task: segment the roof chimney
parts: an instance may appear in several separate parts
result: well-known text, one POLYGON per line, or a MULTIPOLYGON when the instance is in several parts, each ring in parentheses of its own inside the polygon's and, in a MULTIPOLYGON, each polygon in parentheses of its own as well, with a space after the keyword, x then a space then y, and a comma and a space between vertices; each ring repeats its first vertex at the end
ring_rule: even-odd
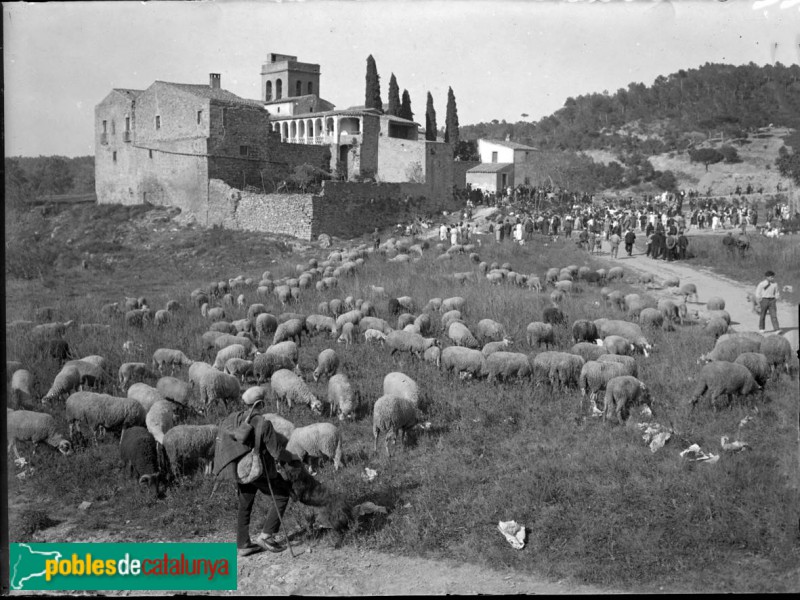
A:
POLYGON ((221 75, 217 73, 209 73, 209 85, 211 89, 220 89, 221 85, 221 75))

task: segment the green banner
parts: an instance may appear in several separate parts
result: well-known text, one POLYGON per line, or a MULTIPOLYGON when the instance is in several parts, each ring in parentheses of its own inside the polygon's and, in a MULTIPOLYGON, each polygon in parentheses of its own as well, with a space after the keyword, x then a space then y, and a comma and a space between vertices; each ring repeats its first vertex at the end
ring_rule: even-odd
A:
POLYGON ((9 577, 11 590, 60 590, 237 590, 237 553, 235 543, 16 543, 9 546, 9 577))

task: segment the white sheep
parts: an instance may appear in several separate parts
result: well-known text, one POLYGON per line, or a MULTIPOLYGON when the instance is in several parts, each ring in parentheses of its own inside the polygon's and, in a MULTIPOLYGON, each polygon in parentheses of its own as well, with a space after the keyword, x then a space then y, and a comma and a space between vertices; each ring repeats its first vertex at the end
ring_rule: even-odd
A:
POLYGON ((723 310, 725 309, 725 301, 723 298, 714 296, 708 299, 706 303, 706 308, 708 311, 723 310))
POLYGON ((219 350, 216 355, 213 365, 214 368, 223 372, 226 362, 232 358, 248 359, 249 354, 246 348, 241 344, 232 344, 234 345, 227 346, 219 350))
POLYGON ((200 395, 200 402, 203 407, 203 411, 206 412, 212 403, 218 400, 223 400, 227 409, 229 401, 237 402, 240 395, 240 387, 239 380, 235 377, 226 373, 214 369, 206 370, 200 377, 198 387, 200 395))
POLYGON ((64 365, 56 376, 49 390, 41 400, 42 404, 47 404, 73 392, 79 388, 81 384, 81 374, 77 367, 70 365, 64 365))
POLYGON ((452 322, 447 330, 447 337, 457 346, 461 346, 473 349, 479 349, 480 345, 478 341, 466 325, 459 322, 452 322))
POLYGON ((733 363, 744 365, 751 373, 757 384, 763 388, 766 384, 771 374, 771 366, 766 356, 759 352, 745 352, 736 357, 733 363))
POLYGON ((624 355, 631 356, 634 352, 634 346, 629 340, 621 336, 615 335, 608 335, 602 340, 602 344, 609 354, 624 355))
POLYGON ((411 377, 401 372, 391 372, 384 377, 383 384, 383 396, 389 395, 407 399, 416 406, 419 402, 419 386, 411 377))
POLYGON ((64 367, 73 366, 77 368, 80 374, 82 386, 94 387, 98 385, 106 379, 106 372, 103 367, 105 358, 90 356, 88 361, 84 358, 70 361, 64 363, 64 367))
POLYGON ((628 375, 622 375, 611 379, 606 385, 606 390, 603 417, 604 421, 616 419, 619 424, 623 425, 628 418, 630 409, 634 406, 643 404, 652 409, 652 398, 646 385, 635 377, 628 375))
POLYGON ((292 422, 277 414, 273 413, 265 413, 261 416, 272 424, 273 428, 280 438, 281 443, 285 446, 288 442, 295 427, 292 422))
POLYGON ((302 379, 298 375, 287 369, 280 369, 272 375, 270 382, 271 386, 276 398, 276 412, 280 412, 280 401, 285 400, 289 408, 295 403, 308 405, 316 414, 321 414, 323 406, 321 401, 317 398, 302 379))
POLYGON ((366 342, 377 341, 381 343, 385 343, 387 339, 387 335, 384 333, 376 329, 367 329, 363 334, 366 342))
POLYGON ((457 346, 453 346, 442 349, 440 363, 442 370, 448 372, 452 371, 462 377, 466 375, 475 378, 482 376, 486 372, 485 365, 486 360, 480 350, 457 346))
POLYGON ((463 323, 462 315, 460 311, 456 310, 452 310, 447 312, 443 314, 441 318, 441 322, 442 330, 447 331, 451 323, 455 322, 459 322, 463 323))
POLYGON ((274 315, 264 312, 257 315, 255 323, 256 333, 259 341, 273 333, 277 330, 278 324, 277 318, 274 315))
POLYGON ((339 420, 351 419, 355 419, 356 399, 352 386, 349 379, 346 374, 338 373, 330 378, 328 385, 327 400, 330 406, 330 415, 338 414, 339 420))
POLYGON ((529 346, 541 346, 543 343, 547 349, 550 345, 555 345, 555 331, 552 324, 539 321, 535 321, 528 324, 526 328, 526 340, 529 346))
POLYGON ((291 341, 285 341, 269 347, 264 353, 257 353, 255 357, 253 371, 257 381, 260 384, 270 378, 271 378, 274 372, 280 369, 289 369, 300 375, 300 371, 298 362, 299 358, 299 351, 296 344, 291 341))
POLYGON ((425 338, 419 334, 403 331, 393 331, 387 335, 386 345, 390 350, 390 356, 394 356, 398 352, 407 352, 421 359, 425 350, 433 346, 438 345, 438 341, 434 338, 425 338))
POLYGON ((251 386, 242 393, 242 400, 245 405, 252 406, 259 402, 265 403, 267 399, 268 395, 267 389, 262 386, 251 386))
POLYGON ((152 405, 148 411, 145 420, 145 424, 147 429, 153 436, 157 444, 163 445, 163 439, 165 434, 174 426, 176 419, 176 404, 168 400, 160 400, 152 405))
POLYGON ((338 334, 338 330, 335 319, 329 316, 318 314, 311 314, 306 319, 306 327, 309 333, 330 333, 332 337, 336 337, 338 334))
POLYGON ((341 333, 337 339, 337 343, 343 343, 347 346, 354 344, 355 340, 354 329, 355 331, 355 324, 347 322, 343 325, 341 329, 341 333))
POLYGON ((692 408, 703 395, 709 394, 712 407, 717 408, 715 402, 721 395, 727 395, 728 403, 732 403, 733 395, 746 396, 762 389, 756 382, 749 369, 745 365, 724 361, 714 361, 704 365, 697 379, 697 383, 688 402, 692 408))
POLYGON ((237 377, 244 383, 247 376, 252 376, 254 371, 254 361, 244 359, 236 357, 228 359, 225 363, 223 371, 228 374, 237 377))
POLYGON ((586 342, 578 342, 572 346, 569 352, 582 357, 586 361, 593 361, 598 359, 602 355, 608 355, 608 350, 602 346, 600 346, 596 343, 586 342))
POLYGON ((33 454, 35 454, 40 443, 44 443, 56 449, 64 455, 72 455, 72 444, 61 435, 57 430, 54 417, 50 414, 24 410, 8 410, 7 415, 7 430, 8 452, 13 449, 16 459, 21 458, 16 445, 18 441, 30 442, 34 444, 33 454))
POLYGON ((644 335, 641 328, 638 324, 620 320, 613 320, 602 318, 594 321, 597 328, 599 337, 605 338, 606 336, 615 335, 623 337, 633 344, 636 350, 641 352, 647 357, 653 347, 644 335))
POLYGON ((419 419, 416 405, 407 399, 388 395, 383 395, 376 401, 373 410, 373 427, 374 447, 373 452, 377 453, 378 438, 381 432, 385 432, 384 440, 387 456, 391 456, 389 449, 389 441, 395 442, 399 433, 401 445, 405 445, 406 433, 417 425, 419 419))
POLYGON ((324 376, 329 378, 337 372, 339 367, 339 357, 333 349, 325 349, 319 353, 317 361, 317 366, 313 372, 313 377, 315 382, 324 376))
POLYGON ((787 373, 790 373, 790 367, 793 353, 789 340, 781 335, 775 334, 766 335, 761 343, 758 351, 766 356, 768 362, 772 369, 774 379, 778 379, 781 366, 787 373))
POLYGON ((168 376, 160 378, 156 384, 156 389, 163 395, 165 399, 171 400, 182 405, 188 405, 191 395, 193 387, 193 382, 186 382, 174 377, 168 376))
POLYGON ((295 341, 299 347, 300 346, 303 331, 305 331, 305 322, 298 319, 292 318, 278 325, 273 336, 272 345, 274 345, 280 342, 290 340, 295 341))
POLYGON ((380 331, 385 334, 391 333, 394 329, 388 322, 381 318, 369 316, 364 316, 359 322, 359 332, 365 332, 369 329, 374 329, 380 331))
POLYGON ((534 357, 532 364, 535 380, 540 381, 547 381, 553 386, 559 385, 562 387, 577 386, 581 370, 585 362, 579 355, 556 351, 546 351, 538 354, 534 357))
POLYGON ((147 412, 137 400, 129 398, 121 398, 103 394, 82 391, 71 394, 66 402, 66 418, 69 424, 70 437, 74 440, 76 431, 80 432, 82 423, 87 425, 96 444, 98 437, 103 438, 107 430, 123 430, 128 427, 139 425, 144 426, 147 412))
POLYGON ((163 439, 163 445, 167 455, 172 473, 177 476, 187 472, 191 467, 204 465, 206 474, 210 474, 213 463, 215 444, 219 426, 212 424, 206 425, 176 425, 166 432, 163 439))
POLYGON ((530 362, 526 354, 520 353, 504 351, 492 352, 486 359, 485 366, 485 371, 489 381, 507 381, 513 378, 523 378, 532 376, 532 370, 530 362))
POLYGON ((213 339, 213 349, 217 351, 217 352, 231 345, 240 345, 244 347, 247 354, 245 357, 252 355, 256 349, 254 344, 247 334, 232 335, 228 334, 223 334, 213 339))
POLYGON ((335 471, 343 466, 342 459, 342 438, 340 429, 331 423, 321 422, 301 427, 296 427, 289 438, 286 450, 304 460, 308 457, 333 459, 335 471))
POLYGON ((441 350, 439 346, 434 346, 427 349, 423 352, 423 360, 427 362, 433 363, 437 368, 441 368, 441 350))
POLYGON ((147 412, 157 402, 166 400, 162 393, 157 389, 142 382, 131 385, 127 392, 127 397, 138 401, 144 408, 147 412))
POLYGON ((33 376, 28 370, 22 369, 18 369, 14 371, 11 380, 10 399, 14 409, 31 405, 33 399, 32 392, 33 376))
POLYGON ((118 375, 119 387, 124 390, 127 384, 134 378, 155 377, 154 373, 149 369, 147 363, 135 362, 128 362, 122 364, 119 368, 118 375))
POLYGON ((599 362, 618 363, 623 364, 627 370, 627 374, 638 377, 638 366, 634 357, 625 355, 607 354, 603 354, 594 359, 599 362))
POLYGON ((160 374, 162 374, 166 366, 170 366, 170 374, 173 374, 176 368, 186 367, 190 367, 194 361, 190 359, 180 350, 165 348, 159 348, 153 353, 152 364, 153 369, 157 368, 160 374))
POLYGON ((462 297, 451 297, 442 301, 439 311, 442 313, 445 313, 454 310, 462 311, 466 305, 466 300, 462 297))
POLYGON ((623 375, 630 375, 626 366, 621 363, 612 362, 592 361, 591 360, 584 363, 579 376, 579 387, 583 396, 588 395, 591 403, 592 411, 596 413, 596 401, 600 391, 604 390, 607 384, 612 378, 623 375))
POLYGON ((761 348, 762 344, 757 341, 744 337, 736 337, 716 342, 715 347, 709 352, 700 356, 697 361, 697 364, 703 364, 714 361, 720 361, 733 362, 741 354, 745 352, 762 352, 761 348))
POLYGON ((476 337, 484 343, 492 341, 499 341, 507 337, 505 327, 499 322, 489 319, 483 319, 478 322, 476 329, 476 337))
POLYGON ((505 338, 500 341, 490 342, 485 344, 481 350, 482 354, 486 357, 498 351, 505 351, 506 348, 510 347, 513 343, 510 338, 505 338))

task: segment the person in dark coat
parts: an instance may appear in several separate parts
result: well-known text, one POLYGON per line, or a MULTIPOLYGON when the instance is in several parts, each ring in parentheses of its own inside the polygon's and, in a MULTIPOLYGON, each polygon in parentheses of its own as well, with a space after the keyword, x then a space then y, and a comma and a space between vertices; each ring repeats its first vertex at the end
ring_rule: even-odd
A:
POLYGON ((292 489, 292 484, 279 475, 276 462, 288 464, 290 469, 303 469, 302 464, 297 456, 285 450, 285 444, 275 431, 270 421, 257 414, 248 421, 252 428, 248 437, 242 440, 237 439, 234 434, 247 419, 251 409, 245 409, 231 414, 221 422, 216 442, 213 471, 218 480, 236 482, 238 502, 237 523, 237 547, 240 557, 248 556, 262 551, 281 552, 287 548, 286 542, 274 538, 280 527, 280 519, 286 510, 292 489), (238 482, 236 472, 238 460, 257 447, 263 462, 263 474, 253 482, 246 484, 238 482), (271 497, 267 503, 267 513, 261 533, 254 544, 249 533, 252 508, 258 491, 271 497))
POLYGON ((683 230, 680 230, 678 237, 677 243, 678 247, 678 258, 681 260, 685 260, 687 256, 688 239, 685 234, 683 230))
POLYGON ((651 239, 651 248, 652 258, 655 259, 664 258, 664 236, 660 229, 656 229, 656 230, 651 239))
POLYGON ((628 256, 632 256, 632 252, 634 243, 636 238, 635 234, 632 228, 629 227, 626 233, 624 238, 625 244, 625 249, 628 256))

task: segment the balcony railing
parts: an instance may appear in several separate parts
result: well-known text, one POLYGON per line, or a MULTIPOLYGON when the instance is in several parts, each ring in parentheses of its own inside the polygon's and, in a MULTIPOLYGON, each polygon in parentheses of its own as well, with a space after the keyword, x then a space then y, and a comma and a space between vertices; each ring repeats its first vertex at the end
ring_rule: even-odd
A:
POLYGON ((101 145, 107 145, 108 143, 108 134, 104 132, 105 133, 101 133, 100 140, 101 145))
POLYGON ((123 142, 131 142, 131 132, 129 131, 123 131, 123 142))

